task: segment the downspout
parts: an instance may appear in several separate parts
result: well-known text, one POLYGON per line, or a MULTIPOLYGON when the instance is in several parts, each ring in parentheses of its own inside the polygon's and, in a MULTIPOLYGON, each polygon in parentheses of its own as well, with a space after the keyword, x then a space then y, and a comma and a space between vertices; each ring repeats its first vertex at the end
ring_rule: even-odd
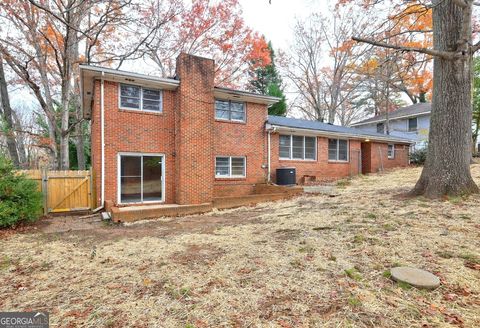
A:
POLYGON ((104 175, 105 167, 105 144, 104 139, 105 141, 104 128, 104 73, 102 70, 102 74, 100 90, 100 110, 101 132, 101 201, 100 206, 93 210, 94 213, 104 208, 105 196, 105 173, 104 175))
POLYGON ((267 130, 267 174, 267 182, 270 183, 271 181, 271 133, 275 133, 276 131, 276 127, 269 127, 267 130))
POLYGON ((267 141, 267 169, 268 175, 267 182, 270 183, 271 181, 271 130, 268 130, 267 141))

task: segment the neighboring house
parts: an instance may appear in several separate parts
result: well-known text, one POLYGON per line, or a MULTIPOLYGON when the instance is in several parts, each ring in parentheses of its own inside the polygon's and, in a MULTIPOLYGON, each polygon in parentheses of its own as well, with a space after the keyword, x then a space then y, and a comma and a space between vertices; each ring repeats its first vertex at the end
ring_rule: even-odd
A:
POLYGON ((161 204, 201 204, 203 210, 210 208, 217 198, 252 195, 258 186, 270 180, 275 181, 275 170, 280 167, 296 167, 298 183, 307 179, 317 181, 336 179, 361 173, 375 172, 380 169, 408 165, 408 147, 411 142, 406 139, 321 123, 280 117, 268 116, 267 107, 277 102, 279 98, 222 88, 214 87, 214 61, 182 53, 177 59, 177 78, 161 78, 105 68, 81 65, 82 104, 85 118, 91 119, 92 161, 97 205, 121 211, 127 205, 161 204))
MULTIPOLYGON (((397 136, 413 140, 415 141, 415 148, 424 148, 428 139, 430 125, 431 103, 419 103, 400 108, 399 109, 389 113, 389 129, 390 135, 397 136)), ((386 114, 382 114, 350 125, 352 127, 370 132, 385 133, 387 132, 386 125, 386 114)))

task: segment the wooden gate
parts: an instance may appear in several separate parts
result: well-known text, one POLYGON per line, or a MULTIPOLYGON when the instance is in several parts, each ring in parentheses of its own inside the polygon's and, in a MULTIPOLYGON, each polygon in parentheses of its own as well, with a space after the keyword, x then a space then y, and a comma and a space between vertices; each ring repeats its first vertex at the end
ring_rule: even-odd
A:
POLYGON ((39 188, 43 195, 43 202, 44 214, 62 212, 88 210, 92 208, 92 171, 59 171, 37 170, 26 170, 20 172, 25 174, 29 178, 38 182, 39 188))

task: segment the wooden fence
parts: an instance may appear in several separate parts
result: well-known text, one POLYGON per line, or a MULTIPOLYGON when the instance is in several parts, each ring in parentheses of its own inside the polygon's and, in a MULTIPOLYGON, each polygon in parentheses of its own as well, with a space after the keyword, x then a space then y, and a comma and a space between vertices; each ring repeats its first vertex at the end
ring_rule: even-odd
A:
POLYGON ((92 171, 59 171, 37 170, 25 170, 20 172, 25 174, 30 179, 37 181, 39 189, 43 195, 43 207, 45 215, 49 213, 91 210, 94 203, 92 171))

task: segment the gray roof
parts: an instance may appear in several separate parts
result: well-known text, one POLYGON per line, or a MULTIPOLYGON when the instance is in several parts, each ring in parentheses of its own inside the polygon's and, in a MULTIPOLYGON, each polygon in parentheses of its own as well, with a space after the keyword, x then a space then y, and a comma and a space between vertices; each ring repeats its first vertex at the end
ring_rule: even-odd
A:
POLYGON ((341 126, 325 123, 318 121, 299 119, 277 116, 273 116, 269 115, 267 123, 271 125, 292 128, 316 131, 334 135, 342 135, 353 138, 366 138, 378 140, 392 141, 406 143, 412 143, 412 140, 399 137, 396 137, 384 134, 368 132, 359 129, 341 126))
MULTIPOLYGON (((415 117, 418 116, 428 114, 431 112, 431 103, 419 103, 404 107, 403 107, 389 113, 389 120, 401 118, 415 117)), ((381 122, 386 120, 386 114, 381 114, 368 119, 364 120, 351 124, 351 126, 363 125, 368 123, 381 122)))

